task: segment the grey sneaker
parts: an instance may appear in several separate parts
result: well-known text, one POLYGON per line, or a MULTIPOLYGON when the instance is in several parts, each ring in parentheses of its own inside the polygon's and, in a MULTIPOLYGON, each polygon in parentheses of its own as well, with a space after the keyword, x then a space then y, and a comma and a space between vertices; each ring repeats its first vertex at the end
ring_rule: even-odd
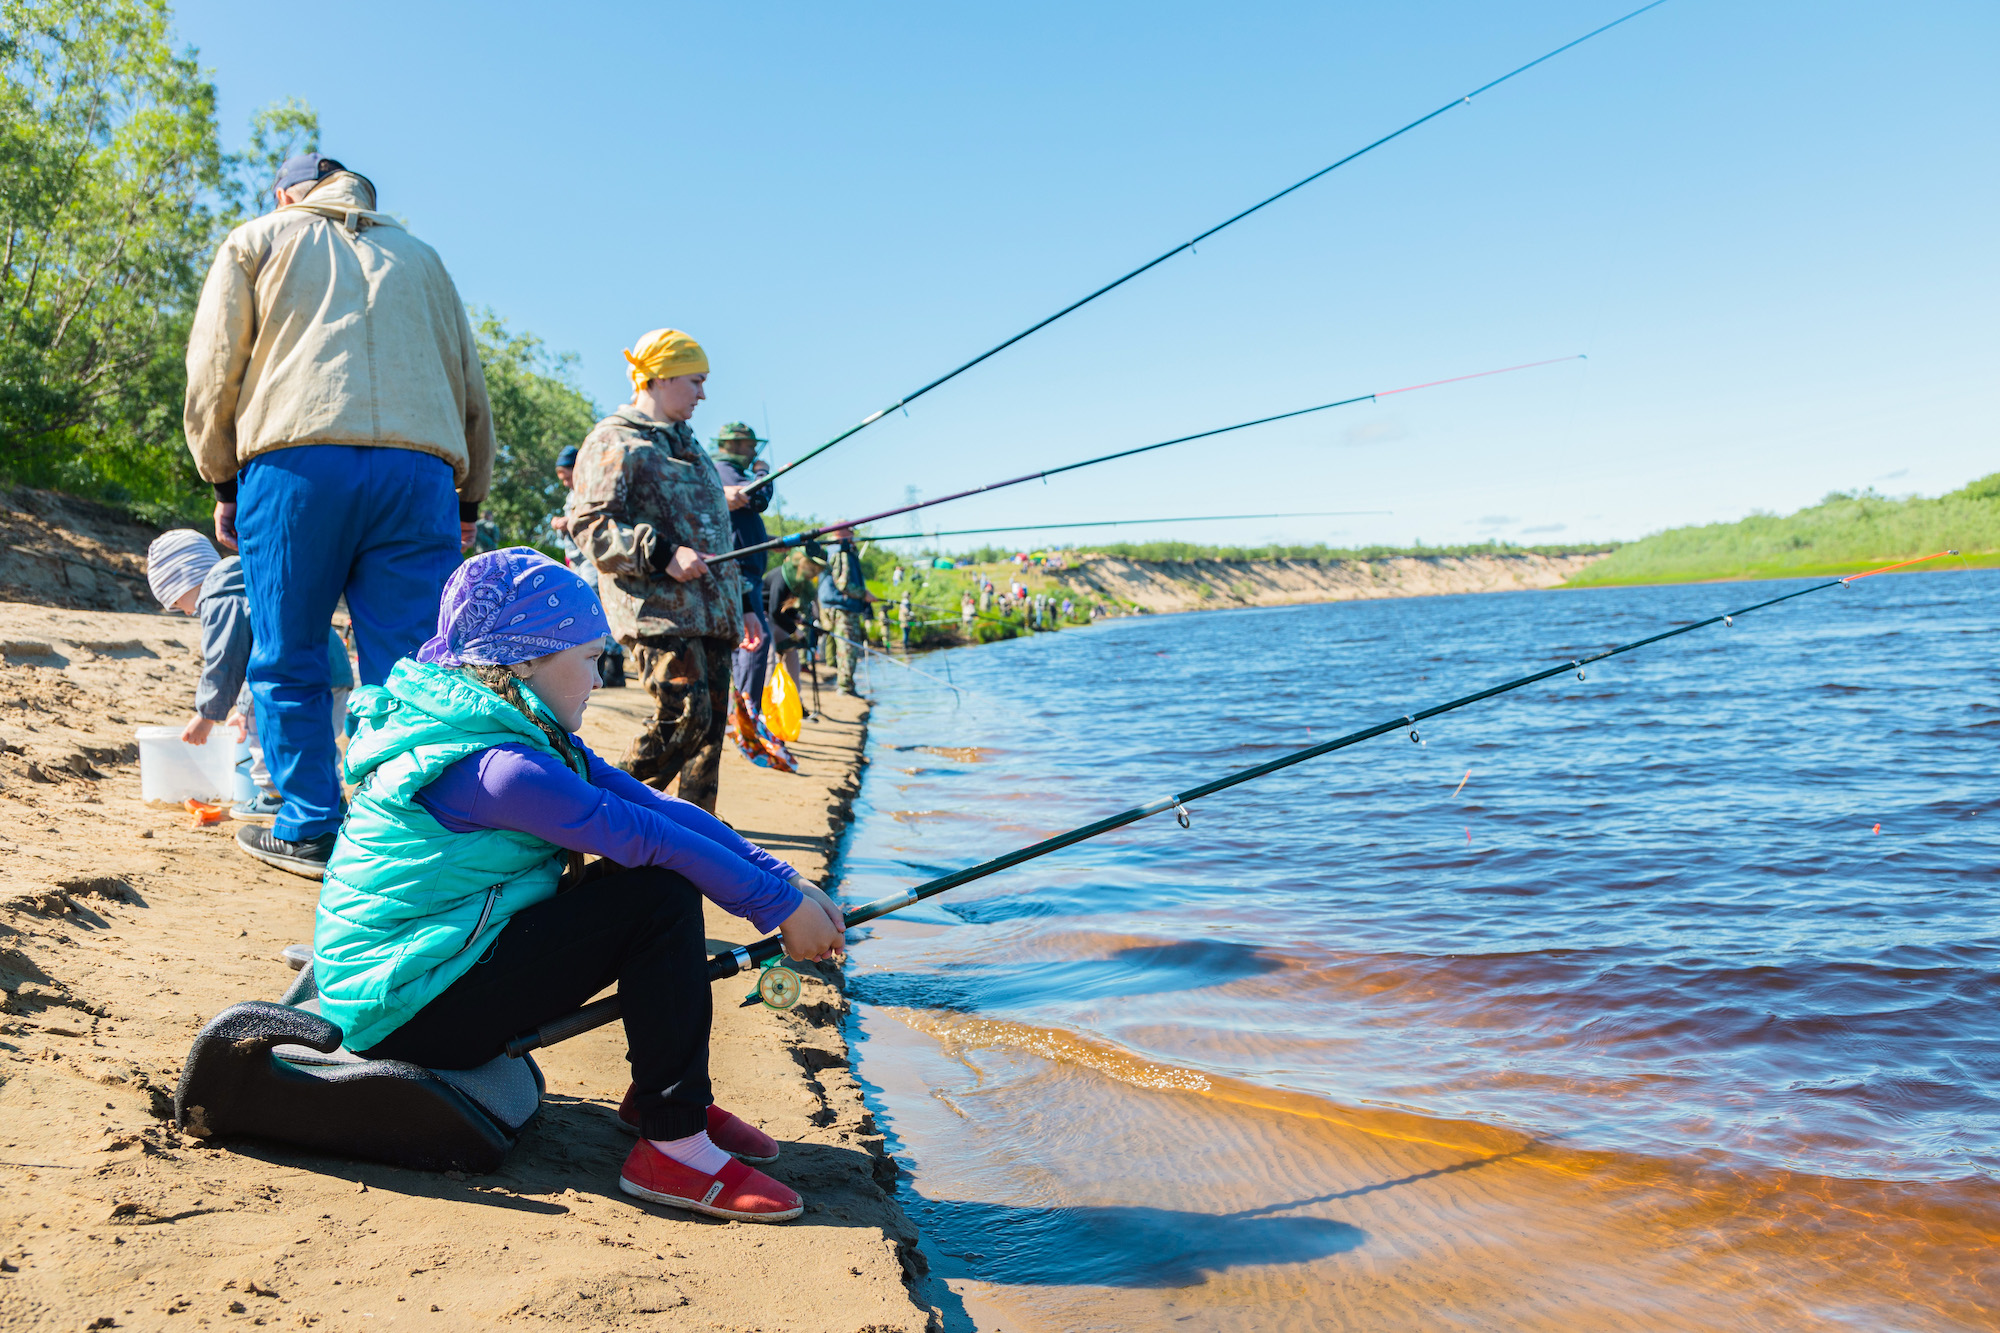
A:
POLYGON ((236 839, 241 849, 254 858, 283 870, 316 880, 323 879, 325 868, 337 835, 331 831, 309 840, 293 841, 277 838, 268 827, 249 823, 240 829, 236 839))
POLYGON ((261 791, 253 801, 237 803, 231 810, 231 817, 238 821, 273 820, 282 808, 283 799, 278 793, 261 791))

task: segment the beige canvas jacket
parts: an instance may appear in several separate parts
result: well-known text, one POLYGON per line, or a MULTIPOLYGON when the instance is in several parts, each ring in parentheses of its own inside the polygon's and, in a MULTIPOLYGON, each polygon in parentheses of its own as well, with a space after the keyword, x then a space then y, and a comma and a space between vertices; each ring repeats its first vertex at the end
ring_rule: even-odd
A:
POLYGON ((249 459, 271 450, 311 443, 409 448, 438 456, 453 466, 461 501, 483 501, 491 479, 494 439, 488 398, 466 310, 437 253, 386 214, 372 210, 373 193, 360 178, 344 172, 330 176, 303 201, 236 227, 221 245, 201 292, 187 351, 186 437, 200 473, 209 482, 227 481, 249 459))

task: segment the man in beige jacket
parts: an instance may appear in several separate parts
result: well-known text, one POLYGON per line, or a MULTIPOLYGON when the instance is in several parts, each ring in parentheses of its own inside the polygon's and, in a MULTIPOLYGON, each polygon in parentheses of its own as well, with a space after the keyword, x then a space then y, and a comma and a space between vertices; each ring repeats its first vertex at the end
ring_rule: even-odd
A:
POLYGON ((237 227, 222 243, 203 288, 187 351, 186 435, 200 474, 216 487, 216 538, 241 551, 254 635, 248 678, 269 768, 285 802, 271 830, 246 824, 237 840, 250 855, 296 873, 320 877, 342 816, 325 642, 327 625, 343 594, 352 615, 362 683, 381 684, 398 658, 413 654, 434 629, 442 587, 458 560, 489 484, 495 447, 486 389, 465 309, 438 255, 377 207, 372 182, 315 152, 285 162, 274 187, 275 211, 237 227))

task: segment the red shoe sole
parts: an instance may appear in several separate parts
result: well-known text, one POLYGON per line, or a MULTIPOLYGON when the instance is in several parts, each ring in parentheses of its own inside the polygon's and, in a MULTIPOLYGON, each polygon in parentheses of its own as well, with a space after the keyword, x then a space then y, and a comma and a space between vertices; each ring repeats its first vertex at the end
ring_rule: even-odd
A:
POLYGON ((744 1212, 724 1208, 695 1199, 665 1194, 640 1185, 621 1175, 620 1189, 631 1196, 662 1205, 688 1210, 723 1219, 748 1222, 775 1223, 789 1221, 803 1215, 803 1204, 782 1212, 744 1212))

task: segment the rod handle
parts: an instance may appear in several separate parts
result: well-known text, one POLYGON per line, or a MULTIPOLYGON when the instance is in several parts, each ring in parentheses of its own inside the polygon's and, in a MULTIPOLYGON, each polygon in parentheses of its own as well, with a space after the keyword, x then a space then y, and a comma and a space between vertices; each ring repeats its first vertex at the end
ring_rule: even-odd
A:
POLYGON ((780 955, 783 950, 782 936, 774 935, 747 945, 741 946, 713 955, 708 961, 708 980, 712 983, 759 967, 766 961, 780 955))
MULTIPOLYGON (((621 1015, 620 1000, 615 995, 591 1003, 563 1017, 553 1020, 507 1042, 504 1051, 509 1057, 520 1058, 535 1050, 566 1040, 618 1020, 621 1015)), ((781 936, 774 936, 716 954, 708 960, 708 981, 714 982, 760 966, 765 960, 778 956, 783 948, 781 936)))
POLYGON ((532 1051, 570 1038, 617 1020, 621 1012, 618 997, 612 996, 589 1004, 565 1016, 546 1023, 506 1043, 505 1052, 510 1057, 519 1059, 532 1051))

